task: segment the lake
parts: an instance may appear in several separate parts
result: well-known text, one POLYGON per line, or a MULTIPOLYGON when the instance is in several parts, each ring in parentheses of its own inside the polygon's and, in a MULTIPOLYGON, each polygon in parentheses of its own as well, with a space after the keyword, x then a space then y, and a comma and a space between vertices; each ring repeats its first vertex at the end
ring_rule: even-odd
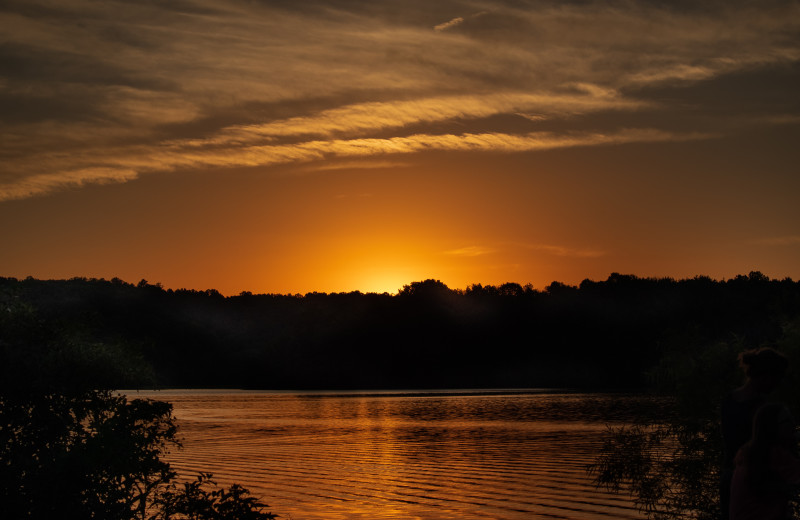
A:
POLYGON ((585 470, 602 444, 606 425, 627 421, 648 405, 642 398, 626 395, 562 393, 535 390, 519 391, 270 392, 181 390, 129 393, 129 397, 155 398, 172 402, 185 448, 170 454, 169 459, 181 475, 192 476, 201 471, 212 472, 220 485, 238 482, 269 504, 272 512, 292 520, 383 519, 445 520, 450 519, 627 519, 642 518, 626 497, 596 489, 585 470))

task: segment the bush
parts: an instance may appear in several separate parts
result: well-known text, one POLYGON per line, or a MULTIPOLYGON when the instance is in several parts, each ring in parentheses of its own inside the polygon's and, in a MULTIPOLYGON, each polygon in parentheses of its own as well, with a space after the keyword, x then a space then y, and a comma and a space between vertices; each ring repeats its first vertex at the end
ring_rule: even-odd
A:
POLYGON ((203 474, 194 482, 180 483, 175 472, 163 458, 170 449, 178 448, 177 430, 170 403, 128 398, 105 391, 90 391, 73 397, 57 394, 28 396, 24 399, 0 397, 0 501, 7 519, 43 519, 68 518, 118 520, 136 519, 147 520, 265 520, 276 516, 263 510, 266 505, 248 496, 247 490, 235 484, 228 490, 212 487, 211 475, 203 474))
POLYGON ((268 520, 277 516, 264 511, 266 505, 249 496, 247 490, 237 485, 224 489, 214 487, 209 474, 203 474, 195 481, 182 484, 164 456, 180 446, 171 404, 154 400, 128 399, 109 390, 107 382, 125 380, 140 382, 149 375, 135 356, 124 355, 126 348, 97 341, 83 341, 85 332, 66 326, 50 326, 38 319, 35 310, 10 294, 0 292, 0 506, 3 520, 101 519, 106 520, 268 520))
MULTIPOLYGON (((672 398, 673 410, 662 412, 657 420, 643 419, 634 424, 609 428, 608 436, 594 464, 589 467, 597 485, 619 492, 628 492, 637 506, 652 520, 680 519, 719 520, 721 513, 719 499, 721 462, 723 457, 723 442, 720 425, 720 406, 727 392, 740 385, 742 376, 737 366, 737 354, 746 348, 741 341, 734 339, 730 341, 698 346, 689 341, 672 341, 665 349, 659 365, 648 374, 653 389, 672 398)), ((786 404, 797 418, 800 410, 800 319, 785 326, 782 339, 772 346, 789 358, 790 369, 773 398, 786 404)), ((794 519, 800 519, 796 500, 794 519)))

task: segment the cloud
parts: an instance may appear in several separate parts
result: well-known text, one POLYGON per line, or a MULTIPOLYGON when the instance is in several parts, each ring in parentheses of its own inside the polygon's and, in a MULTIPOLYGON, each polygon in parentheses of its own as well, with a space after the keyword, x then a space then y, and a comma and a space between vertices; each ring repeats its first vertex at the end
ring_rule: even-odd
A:
POLYGON ((347 161, 329 162, 312 165, 305 169, 312 171, 331 171, 351 169, 373 169, 406 168, 412 166, 411 162, 391 161, 359 160, 361 161, 347 161))
POLYGON ((132 158, 140 167, 162 169, 209 166, 257 166, 345 157, 365 157, 433 151, 492 152, 522 152, 581 146, 611 145, 638 142, 660 142, 705 139, 711 136, 703 134, 674 134, 653 129, 627 129, 613 133, 579 133, 561 134, 538 132, 520 135, 500 133, 428 134, 417 134, 401 137, 319 140, 279 145, 257 145, 209 150, 192 150, 176 146, 166 152, 149 154, 149 159, 132 158))
POLYGON ((405 127, 413 124, 442 122, 457 119, 472 120, 507 113, 522 113, 533 111, 551 114, 570 115, 612 110, 637 110, 651 105, 646 102, 626 99, 607 89, 593 88, 583 85, 584 93, 572 94, 544 93, 533 94, 523 92, 497 93, 481 95, 436 97, 402 101, 360 103, 322 111, 312 116, 297 117, 256 125, 237 126, 226 128, 212 138, 178 141, 174 144, 195 147, 200 147, 230 143, 244 143, 268 140, 280 137, 313 136, 331 136, 338 133, 359 133, 405 127))
POLYGON ((579 133, 559 134, 547 132, 537 132, 520 135, 499 133, 429 134, 417 134, 404 137, 316 140, 288 144, 233 146, 214 148, 185 147, 175 143, 151 147, 136 146, 127 150, 111 149, 87 156, 67 159, 62 153, 52 158, 43 157, 42 161, 54 165, 72 160, 77 163, 71 169, 27 177, 0 185, 0 201, 23 198, 50 192, 63 186, 78 186, 90 183, 123 182, 136 178, 138 174, 181 169, 231 167, 253 167, 292 163, 299 163, 336 158, 364 158, 435 151, 476 152, 527 152, 571 147, 613 145, 641 142, 670 142, 703 139, 713 137, 705 134, 675 134, 653 129, 628 129, 613 133, 579 133), (81 163, 103 163, 101 167, 81 163))
POLYGON ((51 192, 60 189, 80 187, 90 184, 124 183, 135 179, 139 176, 136 171, 122 168, 85 168, 71 171, 29 176, 15 182, 0 185, 0 201, 22 199, 51 192))
POLYGON ((447 22, 434 26, 434 30, 438 32, 444 31, 456 26, 464 22, 464 18, 460 17, 456 17, 447 22))
POLYGON ((707 79, 716 75, 716 71, 710 67, 706 66, 694 66, 683 64, 679 64, 671 67, 647 70, 631 75, 629 79, 635 83, 641 83, 645 84, 654 83, 659 83, 673 80, 682 81, 697 81, 707 79))
POLYGON ((659 121, 659 116, 687 103, 678 89, 654 103, 644 99, 645 88, 664 84, 681 90, 730 74, 760 70, 800 62, 800 47, 790 36, 800 31, 800 7, 792 2, 752 6, 733 4, 679 10, 643 3, 536 4, 457 0, 436 11, 428 3, 413 0, 394 10, 373 2, 348 2, 334 10, 330 4, 311 2, 320 9, 260 2, 189 0, 174 5, 156 2, 8 0, 0 11, 0 23, 5 29, 0 61, 5 65, 0 91, 0 201, 96 182, 124 182, 144 173, 183 168, 235 165, 248 166, 441 150, 526 151, 563 147, 692 139, 732 131, 734 119, 750 124, 792 124, 793 82, 770 82, 770 105, 757 92, 737 98, 736 103, 695 110, 709 125, 695 134, 678 134, 659 121), (649 117, 651 129, 629 130, 613 126, 613 117, 638 111, 649 117), (532 128, 522 117, 560 130, 556 133, 526 134, 532 128), (452 12, 477 13, 451 19, 452 12), (752 123, 755 109, 762 118, 752 123))
POLYGON ((539 122, 544 121, 548 119, 548 117, 543 115, 537 114, 531 114, 519 112, 515 114, 526 119, 533 122, 539 122))
POLYGON ((472 257, 481 256, 489 254, 493 252, 493 250, 485 247, 479 246, 469 246, 453 250, 445 251, 444 254, 449 255, 457 256, 472 257))

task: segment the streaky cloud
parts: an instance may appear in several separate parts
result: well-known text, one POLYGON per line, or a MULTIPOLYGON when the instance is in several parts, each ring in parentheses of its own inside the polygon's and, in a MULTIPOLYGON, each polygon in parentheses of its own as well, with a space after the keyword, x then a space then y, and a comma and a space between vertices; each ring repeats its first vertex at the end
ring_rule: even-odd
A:
POLYGON ((649 84, 652 83, 660 83, 670 81, 698 81, 710 78, 716 75, 717 71, 707 66, 699 66, 682 64, 667 68, 648 70, 634 74, 629 78, 635 83, 649 84))
POLYGON ((377 169, 406 168, 412 166, 412 163, 397 161, 377 161, 362 160, 358 161, 330 162, 312 165, 305 169, 312 171, 331 171, 351 169, 377 169))
POLYGON ((445 251, 444 254, 453 256, 474 257, 486 255, 495 251, 492 249, 480 246, 469 246, 461 248, 452 250, 445 251))
POLYGON ((758 90, 737 80, 736 74, 756 75, 770 69, 796 67, 800 52, 795 36, 800 28, 798 2, 716 3, 703 9, 671 8, 665 4, 597 1, 570 3, 454 0, 437 13, 420 14, 414 5, 393 11, 359 2, 345 2, 336 9, 290 9, 273 3, 192 1, 176 6, 155 2, 86 2, 65 0, 57 10, 50 0, 9 1, 0 12, 6 42, 0 49, 5 74, 0 79, 0 101, 4 116, 0 122, 0 200, 9 200, 92 183, 125 182, 139 174, 180 168, 308 163, 327 158, 354 158, 423 152, 427 150, 528 151, 565 147, 695 139, 736 132, 736 125, 797 124, 790 82, 770 82, 771 103, 763 102, 758 90), (692 105, 691 89, 723 79, 744 93, 724 106, 697 105, 691 110, 704 125, 694 134, 677 134, 669 110, 692 105), (613 130, 634 111, 648 111, 651 129, 613 130), (532 127, 520 118, 564 129, 558 133, 517 134, 532 127), (668 96, 651 94, 661 86, 677 89, 668 96), (516 114, 520 120, 495 118, 516 114))
MULTIPOLYGON (((59 188, 84 185, 90 183, 125 182, 135 179, 139 174, 190 168, 254 167, 293 163, 301 163, 334 158, 366 158, 380 156, 419 153, 430 151, 487 152, 527 152, 570 147, 612 145, 641 142, 673 142, 712 138, 712 135, 699 133, 677 134, 654 129, 625 129, 614 133, 579 133, 559 134, 548 132, 539 132, 517 135, 500 133, 430 134, 417 134, 404 137, 320 140, 278 145, 233 146, 210 149, 195 149, 176 144, 132 147, 128 150, 113 149, 106 156, 96 155, 77 157, 71 168, 50 173, 31 176, 0 186, 0 201, 25 198, 50 192, 59 188), (102 163, 102 166, 91 166, 80 161, 94 164, 102 163)), ((51 163, 67 161, 62 155, 51 163)))
POLYGON ((530 93, 523 92, 424 98, 408 101, 358 103, 323 111, 313 116, 290 118, 257 125, 244 125, 225 128, 216 135, 207 139, 179 140, 175 144, 193 147, 199 147, 273 140, 278 137, 319 136, 329 136, 339 133, 356 133, 404 127, 412 124, 441 122, 456 119, 477 119, 505 113, 523 113, 534 112, 552 115, 574 115, 609 110, 636 110, 653 105, 648 102, 626 99, 607 89, 581 84, 582 94, 530 93))
POLYGON ((456 17, 447 22, 434 26, 434 30, 438 32, 444 31, 456 26, 464 22, 464 17, 456 17))
POLYGON ((90 184, 124 183, 136 179, 139 174, 134 170, 117 167, 101 167, 97 168, 83 168, 70 171, 35 175, 24 178, 15 182, 0 185, 0 202, 4 201, 27 198, 69 188, 80 187, 90 184))

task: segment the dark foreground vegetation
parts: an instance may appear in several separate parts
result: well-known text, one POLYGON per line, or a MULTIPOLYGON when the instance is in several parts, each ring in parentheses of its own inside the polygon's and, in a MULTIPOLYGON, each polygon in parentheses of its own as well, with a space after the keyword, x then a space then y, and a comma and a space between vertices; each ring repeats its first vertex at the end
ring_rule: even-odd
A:
MULTIPOLYGON (((660 361, 646 373, 647 384, 645 390, 669 396, 672 406, 627 425, 610 427, 604 445, 590 469, 598 486, 629 494, 649 520, 717 520, 722 519, 720 489, 724 444, 721 428, 721 406, 727 394, 744 382, 743 372, 739 366, 738 355, 753 346, 739 337, 731 335, 727 338, 702 344, 674 343, 664 351, 660 361)), ((774 392, 767 399, 787 406, 795 418, 800 418, 800 320, 796 316, 793 321, 785 323, 780 338, 761 344, 775 349, 788 359, 789 369, 774 392)), ((788 519, 800 520, 800 489, 788 487, 780 491, 792 497, 788 519)))
POLYGON ((79 392, 5 393, 0 398, 0 499, 4 520, 93 519, 118 520, 270 520, 277 516, 264 510, 267 506, 238 484, 225 488, 215 485, 210 474, 201 474, 194 480, 181 479, 164 459, 168 451, 179 447, 176 424, 169 403, 146 400, 131 400, 104 390, 79 392))
MULTIPOLYGON (((543 290, 511 283, 497 287, 476 285, 456 291, 433 279, 409 284, 398 295, 353 293, 290 295, 256 295, 247 293, 225 298, 216 291, 166 290, 142 280, 136 286, 119 280, 75 279, 58 281, 0 278, 0 306, 12 301, 29 307, 39 327, 57 332, 62 341, 84 351, 83 380, 109 387, 222 387, 304 389, 480 387, 539 387, 636 388, 646 383, 643 374, 676 345, 691 348, 736 338, 746 348, 777 341, 785 325, 800 314, 800 283, 789 280, 773 280, 755 272, 720 282, 704 277, 683 280, 640 278, 615 273, 603 282, 585 281, 576 287, 554 282, 543 290)), ((41 361, 23 348, 6 352, 16 364, 41 361)))
POLYGON ((800 284, 791 280, 771 280, 757 272, 722 282, 700 277, 688 280, 649 279, 613 274, 604 282, 583 281, 578 288, 555 283, 540 291, 514 284, 453 290, 434 280, 411 283, 397 295, 373 294, 242 295, 225 298, 215 291, 164 290, 156 284, 80 279, 58 281, 0 278, 0 505, 4 518, 80 518, 178 520, 263 520, 275 517, 242 487, 219 488, 204 474, 192 481, 180 480, 163 457, 180 443, 169 403, 127 399, 110 392, 114 388, 191 387, 311 388, 568 387, 654 390, 674 396, 675 409, 663 410, 659 419, 613 429, 593 468, 598 484, 629 492, 650 518, 719 518, 719 405, 725 393, 742 381, 735 362, 738 352, 768 344, 789 357, 791 369, 778 398, 800 413, 800 284))
POLYGON ((0 301, 0 518, 7 520, 88 520, 270 520, 277 516, 264 510, 266 506, 241 486, 218 487, 205 472, 192 479, 180 479, 165 458, 169 451, 180 447, 177 426, 170 403, 138 399, 130 400, 111 391, 108 383, 119 382, 135 376, 123 355, 89 337, 78 334, 65 324, 53 325, 41 319, 30 305, 3 292, 0 301))

